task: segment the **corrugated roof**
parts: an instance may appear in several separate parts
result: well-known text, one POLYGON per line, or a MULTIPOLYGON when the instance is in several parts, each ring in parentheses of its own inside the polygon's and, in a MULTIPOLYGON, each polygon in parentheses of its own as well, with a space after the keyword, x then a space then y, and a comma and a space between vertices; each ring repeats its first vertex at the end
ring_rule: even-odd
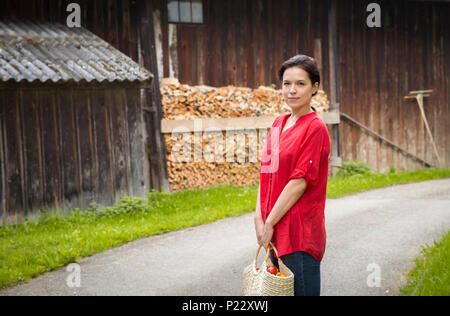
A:
POLYGON ((94 34, 83 28, 70 28, 61 24, 22 22, 0 22, 0 82, 71 82, 92 81, 103 82, 143 82, 153 78, 152 74, 128 57, 94 34))

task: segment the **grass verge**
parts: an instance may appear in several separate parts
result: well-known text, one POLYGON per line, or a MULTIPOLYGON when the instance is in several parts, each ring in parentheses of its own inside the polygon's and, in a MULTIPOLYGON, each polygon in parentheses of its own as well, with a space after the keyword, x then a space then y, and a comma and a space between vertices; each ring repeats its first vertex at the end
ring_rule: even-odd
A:
MULTIPOLYGON (((18 282, 27 281, 38 275, 64 266, 72 262, 80 262, 82 258, 142 238, 212 222, 228 217, 241 215, 253 211, 256 203, 257 186, 245 187, 220 186, 207 189, 169 194, 150 192, 146 198, 137 198, 123 197, 120 202, 113 206, 100 209, 94 204, 87 210, 83 212, 77 209, 64 216, 56 213, 43 213, 38 220, 26 220, 24 224, 0 227, 0 289, 18 282)), ((336 198, 370 189, 397 184, 450 177, 450 169, 435 170, 427 169, 400 173, 379 174, 368 171, 352 175, 351 172, 329 180, 327 198, 336 198)))
POLYGON ((387 187, 393 185, 403 184, 430 180, 446 178, 450 177, 450 169, 420 169, 420 170, 397 172, 393 171, 389 173, 376 173, 368 171, 347 176, 339 176, 328 180, 327 194, 327 198, 333 199, 377 188, 387 187))
POLYGON ((400 289, 400 296, 450 296, 450 273, 449 269, 450 265, 450 232, 449 230, 439 242, 435 242, 434 245, 424 248, 421 255, 415 260, 415 268, 410 271, 407 276, 407 284, 400 289))
POLYGON ((24 224, 13 226, 3 226, 0 230, 0 288, 21 281, 28 281, 33 277, 43 273, 66 265, 72 262, 80 262, 82 258, 123 244, 138 239, 202 224, 210 223, 226 217, 237 216, 253 211, 256 201, 257 187, 243 187, 221 186, 205 190, 189 191, 173 194, 164 194, 156 192, 149 193, 147 198, 136 198, 124 197, 115 206, 99 209, 94 204, 87 212, 82 212, 78 209, 65 216, 54 213, 44 213, 39 220, 27 220, 24 224))

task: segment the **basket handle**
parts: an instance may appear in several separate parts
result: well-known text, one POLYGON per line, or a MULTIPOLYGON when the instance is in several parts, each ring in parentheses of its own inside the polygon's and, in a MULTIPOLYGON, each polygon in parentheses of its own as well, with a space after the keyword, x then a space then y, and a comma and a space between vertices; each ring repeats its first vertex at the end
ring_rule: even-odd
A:
MULTIPOLYGON (((278 261, 279 271, 285 275, 288 276, 292 275, 292 271, 285 265, 280 257, 278 257, 278 252, 276 248, 272 242, 269 242, 269 247, 266 251, 265 263, 271 263, 269 264, 273 265, 273 263, 269 257, 270 253, 270 248, 272 248, 278 258, 278 261)), ((259 247, 256 253, 254 261, 254 267, 256 271, 257 265, 257 259, 262 246, 259 246, 259 247)))
MULTIPOLYGON (((276 256, 278 257, 278 252, 276 248, 273 244, 272 242, 269 243, 269 247, 266 251, 266 256, 264 260, 266 262, 270 261, 271 264, 273 265, 273 264, 269 257, 270 253, 270 250, 268 249, 272 248, 275 252, 276 256)), ((257 259, 259 254, 262 247, 261 245, 259 246, 254 259, 254 264, 256 270, 257 267, 257 259)), ((278 258, 278 259, 279 263, 280 261, 282 262, 280 258, 278 258)))

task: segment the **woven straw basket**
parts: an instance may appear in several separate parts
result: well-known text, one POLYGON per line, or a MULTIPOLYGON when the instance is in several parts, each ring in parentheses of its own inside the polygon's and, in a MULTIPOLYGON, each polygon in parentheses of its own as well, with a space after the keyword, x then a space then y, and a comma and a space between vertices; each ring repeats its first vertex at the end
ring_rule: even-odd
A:
MULTIPOLYGON (((257 272, 257 258, 262 247, 260 246, 257 251, 253 263, 244 269, 243 276, 243 296, 294 296, 294 276, 290 269, 285 266, 280 258, 278 259, 279 271, 286 276, 284 277, 278 277, 267 272, 267 267, 273 264, 269 256, 270 251, 268 250, 262 267, 257 272)), ((270 247, 273 248, 278 257, 278 252, 271 242, 270 247)))

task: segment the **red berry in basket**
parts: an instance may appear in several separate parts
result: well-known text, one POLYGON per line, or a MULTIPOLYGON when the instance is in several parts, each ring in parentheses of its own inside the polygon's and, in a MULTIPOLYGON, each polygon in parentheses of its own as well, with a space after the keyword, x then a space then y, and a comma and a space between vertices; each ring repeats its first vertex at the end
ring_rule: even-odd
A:
POLYGON ((269 274, 277 275, 278 271, 276 267, 272 265, 273 266, 269 266, 267 269, 267 272, 271 273, 269 274))

